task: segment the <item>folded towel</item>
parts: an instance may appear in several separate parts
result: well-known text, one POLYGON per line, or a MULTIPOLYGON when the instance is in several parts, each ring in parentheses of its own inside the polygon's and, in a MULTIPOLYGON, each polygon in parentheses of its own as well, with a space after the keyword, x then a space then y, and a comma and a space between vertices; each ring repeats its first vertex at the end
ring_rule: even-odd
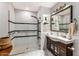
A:
POLYGON ((71 23, 70 25, 69 23, 69 31, 68 32, 70 37, 72 38, 72 37, 76 31, 76 24, 75 23, 71 23))

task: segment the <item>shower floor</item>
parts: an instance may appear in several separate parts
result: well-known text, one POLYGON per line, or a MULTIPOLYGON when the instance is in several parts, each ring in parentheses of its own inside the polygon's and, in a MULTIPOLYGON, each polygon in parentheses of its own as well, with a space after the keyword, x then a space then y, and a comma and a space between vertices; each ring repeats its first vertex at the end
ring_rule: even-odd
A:
POLYGON ((10 55, 14 56, 20 54, 27 53, 32 51, 39 50, 39 44, 37 39, 32 39, 20 38, 19 39, 17 38, 12 41, 13 45, 12 51, 11 51, 10 55))

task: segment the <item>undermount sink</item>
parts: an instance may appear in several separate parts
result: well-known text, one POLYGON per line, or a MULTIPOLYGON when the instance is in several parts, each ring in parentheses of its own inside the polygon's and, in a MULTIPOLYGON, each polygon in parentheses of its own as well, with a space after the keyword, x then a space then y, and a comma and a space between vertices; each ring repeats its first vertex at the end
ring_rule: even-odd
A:
POLYGON ((47 34, 47 35, 50 39, 54 41, 58 41, 63 43, 66 44, 73 43, 73 42, 72 38, 71 40, 67 38, 60 36, 59 36, 52 34, 47 34))

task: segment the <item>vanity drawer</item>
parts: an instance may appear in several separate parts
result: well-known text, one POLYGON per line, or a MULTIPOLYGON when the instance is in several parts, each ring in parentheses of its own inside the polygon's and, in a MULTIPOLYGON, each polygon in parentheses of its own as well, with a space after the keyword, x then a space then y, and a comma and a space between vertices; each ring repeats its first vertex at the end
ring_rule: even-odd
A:
POLYGON ((66 56, 66 52, 64 50, 60 49, 59 52, 59 56, 66 56))
POLYGON ((66 48, 64 48, 61 46, 59 46, 58 49, 59 55, 62 56, 66 56, 66 48))
POLYGON ((62 42, 58 42, 58 46, 64 49, 66 49, 66 44, 60 43, 62 42))

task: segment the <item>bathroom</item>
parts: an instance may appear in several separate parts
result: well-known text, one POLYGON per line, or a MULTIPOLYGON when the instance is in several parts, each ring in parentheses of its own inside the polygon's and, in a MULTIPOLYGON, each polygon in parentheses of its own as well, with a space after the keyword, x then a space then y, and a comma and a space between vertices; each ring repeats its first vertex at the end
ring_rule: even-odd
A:
POLYGON ((79 42, 78 38, 79 32, 78 30, 79 26, 78 27, 79 23, 79 16, 78 18, 79 12, 79 2, 0 2, 0 56, 79 56, 79 42))

